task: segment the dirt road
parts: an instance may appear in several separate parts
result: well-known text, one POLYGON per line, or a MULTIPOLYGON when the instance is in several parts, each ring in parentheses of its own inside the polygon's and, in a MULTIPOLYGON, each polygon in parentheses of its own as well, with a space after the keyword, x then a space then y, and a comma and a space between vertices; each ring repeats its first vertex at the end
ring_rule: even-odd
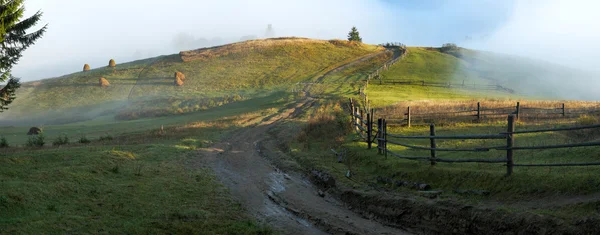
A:
POLYGON ((309 106, 312 101, 308 99, 259 125, 243 129, 222 142, 215 144, 212 148, 201 151, 201 164, 212 169, 218 177, 230 190, 234 197, 242 203, 254 217, 278 230, 288 234, 408 234, 407 232, 394 228, 384 226, 374 221, 363 218, 349 210, 341 203, 329 196, 319 197, 318 190, 308 180, 299 174, 291 172, 285 173, 279 170, 263 157, 257 147, 258 143, 268 137, 267 131, 276 125, 278 121, 294 115, 305 106, 309 106))

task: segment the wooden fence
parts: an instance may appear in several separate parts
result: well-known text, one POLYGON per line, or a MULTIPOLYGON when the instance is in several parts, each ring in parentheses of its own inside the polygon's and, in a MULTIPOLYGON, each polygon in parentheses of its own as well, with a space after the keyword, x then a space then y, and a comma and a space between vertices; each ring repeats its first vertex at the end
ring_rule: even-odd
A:
POLYGON ((454 88, 459 89, 482 90, 491 90, 504 92, 514 94, 515 92, 513 89, 507 88, 498 84, 485 84, 465 83, 464 79, 462 83, 440 82, 431 82, 423 80, 402 80, 404 79, 397 80, 383 79, 379 79, 379 84, 381 85, 385 84, 400 85, 407 85, 424 86, 431 87, 454 88))
POLYGON ((368 75, 367 80, 366 80, 364 85, 360 87, 358 91, 359 95, 364 95, 366 94, 366 90, 368 87, 368 85, 372 79, 377 79, 381 80, 381 76, 380 75, 383 71, 387 71, 390 67, 406 56, 407 52, 408 52, 406 48, 407 47, 398 46, 400 47, 395 47, 396 52, 394 54, 394 58, 393 58, 385 63, 375 71, 368 75))
POLYGON ((431 123, 442 119, 446 120, 450 119, 463 122, 468 121, 479 122, 485 119, 490 119, 494 120, 505 117, 507 115, 514 114, 517 120, 539 120, 560 119, 577 118, 583 114, 596 114, 600 112, 597 108, 568 108, 563 102, 556 107, 533 107, 523 106, 517 101, 515 106, 495 108, 486 108, 479 102, 477 102, 474 109, 463 110, 448 112, 436 112, 416 113, 408 106, 401 119, 393 118, 388 119, 391 125, 404 125, 409 127, 416 123, 431 123))
POLYGON ((435 124, 430 124, 430 130, 429 135, 417 136, 406 136, 387 132, 388 127, 387 120, 380 118, 374 124, 374 110, 372 109, 365 112, 354 104, 351 99, 350 107, 353 127, 360 139, 366 142, 369 149, 375 144, 377 145, 378 153, 386 156, 391 155, 402 159, 428 161, 432 165, 436 165, 437 162, 456 163, 503 163, 506 167, 506 175, 511 175, 514 167, 549 167, 572 166, 583 166, 600 165, 600 162, 564 163, 540 164, 514 164, 515 152, 523 150, 535 150, 565 148, 600 146, 600 142, 592 142, 556 145, 532 146, 515 146, 515 137, 522 134, 550 132, 580 130, 587 129, 600 128, 600 125, 576 126, 572 127, 517 131, 515 128, 515 122, 517 118, 515 114, 508 115, 507 130, 506 132, 495 134, 473 135, 450 135, 448 136, 436 135, 435 124), (486 146, 463 148, 438 148, 435 141, 441 139, 448 140, 452 139, 457 140, 478 140, 491 139, 506 140, 506 144, 499 146, 486 146), (476 152, 483 153, 493 151, 506 151, 506 156, 502 158, 449 159, 436 157, 438 152, 476 152), (429 151, 429 156, 404 156, 389 149, 387 144, 405 147, 409 149, 422 150, 429 151), (430 139, 430 146, 419 146, 401 142, 407 139, 430 139))

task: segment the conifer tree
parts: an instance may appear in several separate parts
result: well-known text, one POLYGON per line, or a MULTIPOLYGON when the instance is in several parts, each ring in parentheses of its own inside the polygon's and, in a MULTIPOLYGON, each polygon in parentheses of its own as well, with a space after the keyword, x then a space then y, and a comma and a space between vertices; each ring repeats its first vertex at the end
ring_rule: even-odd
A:
POLYGON ((348 35, 348 40, 351 41, 362 42, 362 38, 360 36, 358 31, 356 27, 352 27, 352 28, 348 35))
POLYGON ((7 109, 7 105, 11 103, 15 98, 15 92, 20 86, 19 79, 11 76, 11 69, 19 60, 22 55, 22 52, 35 43, 35 41, 42 37, 47 28, 47 25, 33 32, 28 32, 28 30, 37 24, 41 18, 42 12, 38 11, 32 16, 28 18, 22 19, 24 15, 24 0, 0 0, 0 82, 8 81, 4 87, 0 91, 0 112, 7 109))

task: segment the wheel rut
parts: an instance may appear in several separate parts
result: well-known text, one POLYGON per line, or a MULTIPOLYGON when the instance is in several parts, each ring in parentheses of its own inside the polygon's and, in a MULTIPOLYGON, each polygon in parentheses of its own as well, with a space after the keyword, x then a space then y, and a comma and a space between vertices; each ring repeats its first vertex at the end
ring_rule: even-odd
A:
POLYGON ((311 106, 314 100, 309 98, 288 109, 284 112, 258 125, 242 129, 225 140, 199 152, 201 165, 212 169, 223 184, 229 188, 231 193, 236 200, 240 201, 252 216, 278 230, 288 234, 409 234, 405 231, 385 226, 376 222, 362 217, 352 212, 342 203, 327 195, 323 196, 318 194, 318 189, 309 182, 306 177, 294 172, 282 172, 264 157, 259 147, 261 141, 268 140, 269 136, 267 132, 281 121, 302 113, 303 109, 311 106))

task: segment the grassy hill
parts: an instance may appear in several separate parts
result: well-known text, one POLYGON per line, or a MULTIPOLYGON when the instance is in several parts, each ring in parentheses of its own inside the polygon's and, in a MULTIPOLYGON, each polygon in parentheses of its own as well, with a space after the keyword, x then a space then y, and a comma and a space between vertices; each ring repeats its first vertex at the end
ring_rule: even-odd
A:
POLYGON ((120 64, 114 68, 103 67, 84 72, 79 72, 56 78, 25 83, 17 95, 19 97, 2 117, 5 121, 13 119, 21 121, 27 119, 36 124, 65 123, 87 120, 93 117, 111 115, 123 119, 130 119, 186 113, 209 109, 226 104, 268 95, 274 92, 284 90, 292 84, 302 81, 310 81, 332 69, 366 55, 381 51, 382 47, 337 40, 328 41, 297 38, 281 38, 277 39, 256 40, 203 49, 120 64), (186 78, 183 86, 175 86, 173 76, 176 71, 185 73, 186 78), (111 85, 105 88, 98 86, 99 77, 105 77, 111 85))
POLYGON ((375 105, 382 106, 406 100, 441 99, 509 98, 564 99, 595 99, 599 98, 581 85, 598 75, 541 61, 519 57, 472 50, 461 48, 443 52, 440 48, 409 47, 407 56, 400 62, 395 64, 382 74, 384 81, 414 81, 430 83, 440 83, 490 85, 498 85, 514 90, 515 94, 487 90, 465 89, 455 86, 450 88, 440 87, 419 86, 417 82, 412 86, 387 84, 380 85, 374 80, 369 88, 369 96, 375 105), (575 80, 579 83, 568 83, 569 80, 575 80))

